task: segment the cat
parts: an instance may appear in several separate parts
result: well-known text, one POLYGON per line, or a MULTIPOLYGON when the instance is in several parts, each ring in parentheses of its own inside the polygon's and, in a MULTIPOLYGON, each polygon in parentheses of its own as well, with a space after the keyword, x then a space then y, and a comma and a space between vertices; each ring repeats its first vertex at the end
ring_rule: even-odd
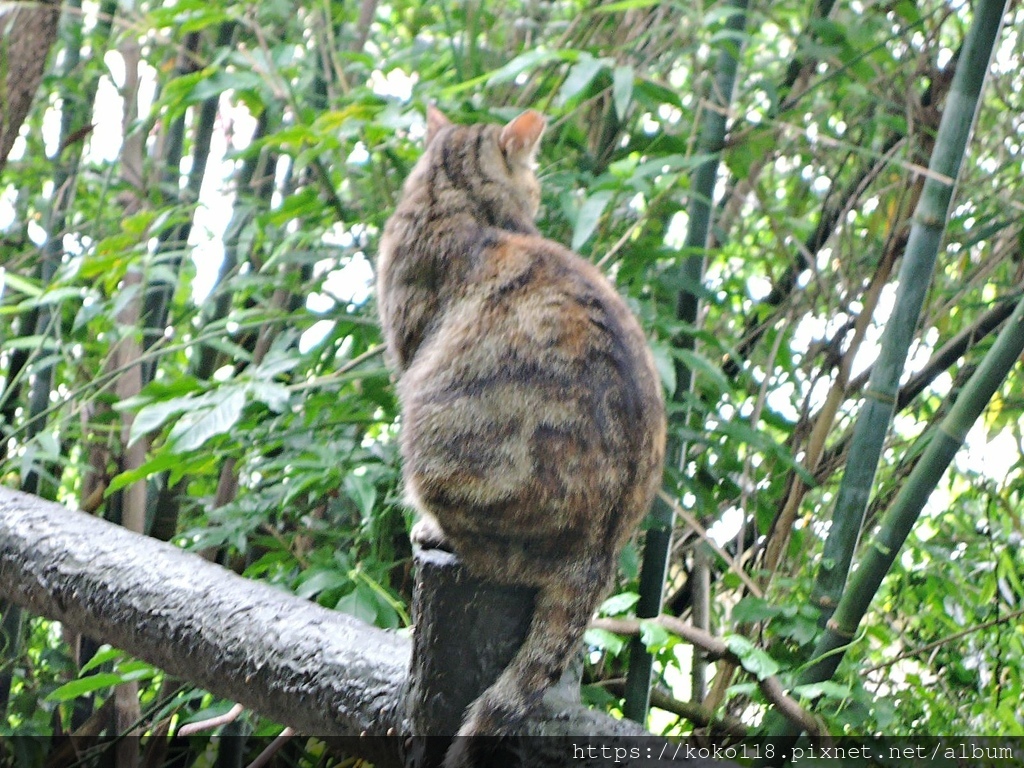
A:
MULTIPOLYGON (((644 516, 661 481, 666 424, 662 387, 641 327, 610 283, 594 266, 561 245, 541 237, 534 223, 541 196, 534 161, 546 121, 537 111, 526 111, 505 125, 455 125, 432 106, 428 109, 425 152, 412 170, 382 236, 377 267, 377 303, 389 361, 395 373, 401 414, 400 442, 406 498, 420 516, 410 535, 418 546, 451 548, 470 572, 488 580, 537 589, 534 612, 524 644, 497 680, 466 711, 458 736, 511 736, 569 663, 613 573, 619 551, 644 516)), ((446 757, 446 768, 461 768, 468 759, 459 738, 446 757)))

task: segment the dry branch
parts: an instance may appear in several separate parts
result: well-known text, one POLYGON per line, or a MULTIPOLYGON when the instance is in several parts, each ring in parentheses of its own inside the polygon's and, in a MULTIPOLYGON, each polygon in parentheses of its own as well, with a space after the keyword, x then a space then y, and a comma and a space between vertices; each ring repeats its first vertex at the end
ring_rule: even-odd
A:
MULTIPOLYGON (((676 617, 663 615, 647 620, 656 623, 700 649, 712 660, 723 660, 738 666, 742 666, 742 660, 720 639, 705 631, 684 622, 676 617)), ((818 725, 814 717, 802 708, 797 701, 788 695, 781 683, 774 675, 755 680, 763 695, 771 703, 788 719, 799 725, 816 739, 823 739, 826 735, 818 725)), ((591 626, 626 636, 639 636, 641 621, 634 619, 623 619, 603 618, 592 621, 591 626)))

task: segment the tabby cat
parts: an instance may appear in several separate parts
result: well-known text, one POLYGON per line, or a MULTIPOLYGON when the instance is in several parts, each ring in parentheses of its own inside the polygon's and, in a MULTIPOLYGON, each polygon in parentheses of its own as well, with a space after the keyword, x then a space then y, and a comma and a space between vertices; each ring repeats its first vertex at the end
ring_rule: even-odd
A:
MULTIPOLYGON (((663 395, 653 361, 640 327, 612 286, 592 264, 539 234, 533 222, 541 194, 533 163, 545 122, 539 113, 529 110, 505 125, 453 125, 437 108, 428 109, 426 150, 406 181, 400 203, 385 227, 379 254, 377 292, 379 312, 402 411, 401 450, 407 499, 420 515, 411 535, 420 546, 451 548, 471 572, 488 580, 537 588, 534 614, 525 642, 506 670, 467 710, 459 736, 512 734, 567 666, 611 576, 619 550, 648 509, 661 478, 665 432, 663 395)), ((458 739, 445 764, 462 766, 466 758, 458 739)))

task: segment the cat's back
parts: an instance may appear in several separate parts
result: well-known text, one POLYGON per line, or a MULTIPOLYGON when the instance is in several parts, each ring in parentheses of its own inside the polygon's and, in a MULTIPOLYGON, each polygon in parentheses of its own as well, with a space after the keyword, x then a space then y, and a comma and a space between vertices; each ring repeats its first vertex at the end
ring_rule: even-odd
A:
POLYGON ((546 545, 565 548, 565 541, 549 538, 560 531, 578 537, 580 545, 596 535, 616 539, 635 522, 631 513, 609 527, 592 525, 606 513, 645 508, 661 454, 664 426, 660 384, 640 327, 617 292, 595 267, 561 245, 537 236, 492 230, 482 239, 472 267, 399 383, 406 419, 402 429, 406 463, 414 492, 430 507, 447 508, 446 532, 455 539, 480 533, 482 517, 494 522, 491 534, 521 541, 526 531, 541 563, 546 545), (459 510, 467 510, 465 531, 460 530, 459 510))
POLYGON ((436 330, 407 375, 441 377, 444 387, 459 389, 458 382, 467 377, 478 379, 480 374, 493 373, 493 381, 541 386, 547 383, 567 390, 588 388, 587 379, 606 379, 608 384, 632 384, 655 395, 660 391, 651 380, 648 350, 642 331, 621 297, 596 267, 561 245, 539 236, 488 230, 481 235, 471 267, 438 318, 436 330), (580 381, 578 374, 593 373, 580 381))

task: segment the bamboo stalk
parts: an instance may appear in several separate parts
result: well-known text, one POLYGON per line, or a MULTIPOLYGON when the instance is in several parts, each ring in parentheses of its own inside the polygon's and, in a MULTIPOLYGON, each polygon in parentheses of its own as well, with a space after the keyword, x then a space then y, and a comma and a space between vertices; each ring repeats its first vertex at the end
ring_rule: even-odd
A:
MULTIPOLYGON (((830 679, 844 654, 840 649, 848 642, 889 566, 881 571, 880 550, 874 545, 850 586, 844 589, 861 530, 878 464, 896 404, 901 375, 935 265, 956 182, 978 110, 981 92, 1006 10, 1006 0, 978 0, 942 118, 899 275, 899 286, 893 312, 883 332, 880 353, 872 371, 863 408, 855 425, 847 465, 836 502, 813 597, 820 610, 820 622, 826 629, 813 654, 817 661, 805 669, 798 682, 803 685, 830 679), (841 604, 843 612, 834 619, 832 614, 841 604)), ((878 541, 893 559, 920 510, 910 516, 906 506, 928 496, 960 443, 969 427, 1013 363, 1004 364, 1005 353, 1019 342, 1024 348, 1024 328, 1012 319, 936 433, 950 437, 933 440, 882 523, 892 528, 892 534, 878 541)), ((777 747, 776 756, 784 754, 800 735, 800 729, 776 712, 770 712, 763 727, 764 736, 777 747)))
MULTIPOLYGON (((828 680, 832 677, 856 635, 859 625, 933 491, 965 439, 968 432, 1024 352, 1024 299, 1023 297, 979 367, 967 382, 947 414, 940 423, 920 438, 926 444, 921 458, 902 486, 894 502, 882 517, 878 529, 815 648, 813 655, 814 661, 797 680, 801 686, 828 680)), ((767 736, 777 746, 785 751, 799 735, 790 720, 767 736)))
POLYGON ((862 523, 899 390, 899 382, 931 279, 953 196, 956 181, 978 109, 981 91, 1005 10, 1005 0, 981 0, 975 10, 975 18, 965 43, 963 56, 958 65, 929 166, 929 172, 918 203, 898 281, 899 285, 893 312, 883 331, 880 351, 865 393, 865 402, 855 425, 848 462, 836 501, 813 596, 821 612, 822 624, 829 618, 842 593, 860 535, 862 523))
MULTIPOLYGON (((711 227, 713 193, 726 137, 727 119, 736 79, 740 51, 738 41, 747 26, 748 0, 737 0, 724 26, 729 33, 722 36, 715 67, 715 75, 706 95, 697 152, 707 158, 695 171, 688 210, 689 220, 683 252, 687 254, 682 266, 683 288, 677 296, 676 317, 691 327, 696 323, 699 307, 699 293, 704 271, 705 252, 711 227)), ((656 616, 661 612, 674 519, 672 507, 657 500, 649 516, 641 570, 637 616, 643 618, 656 616)), ((628 718, 642 723, 646 718, 649 705, 652 657, 637 637, 631 643, 629 668, 626 680, 623 713, 628 718)), ((676 361, 677 388, 674 398, 678 401, 684 400, 692 388, 692 371, 680 361, 676 361)), ((669 444, 668 460, 681 466, 685 463, 686 443, 676 439, 669 444)), ((694 336, 689 334, 680 341, 681 348, 694 348, 694 336)))
MULTIPOLYGON (((818 657, 840 647, 852 638, 870 603, 933 491, 970 430, 1024 351, 1024 299, 1023 297, 980 365, 961 391, 944 419, 920 439, 928 442, 921 458, 903 485, 894 502, 881 518, 878 532, 869 545, 861 562, 830 621, 814 655, 818 657)), ((841 660, 843 652, 832 654, 807 671, 806 676, 828 679, 841 660)))

